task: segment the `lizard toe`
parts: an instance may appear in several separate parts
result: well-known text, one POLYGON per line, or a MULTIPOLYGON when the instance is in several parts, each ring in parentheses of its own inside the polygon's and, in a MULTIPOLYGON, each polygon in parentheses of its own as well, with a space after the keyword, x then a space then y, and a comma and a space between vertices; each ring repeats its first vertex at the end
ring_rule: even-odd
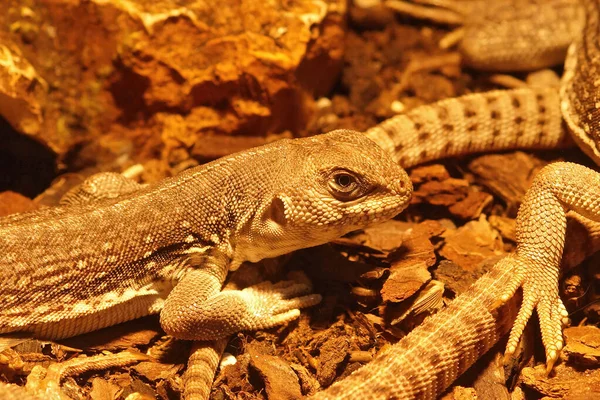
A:
POLYGON ((513 271, 513 276, 507 284, 496 302, 491 308, 494 309, 499 307, 513 297, 517 290, 522 286, 525 279, 525 268, 521 268, 521 260, 517 257, 513 255, 509 255, 498 262, 498 269, 513 271))
POLYGON ((522 335, 524 329, 535 308, 535 299, 531 296, 527 296, 527 290, 524 290, 523 300, 522 304, 510 333, 505 352, 505 357, 510 357, 516 350, 522 335))
POLYGON ((297 319, 300 315, 300 309, 292 309, 285 312, 271 316, 270 318, 264 320, 264 326, 261 326, 260 329, 264 329, 273 327, 285 324, 293 320, 297 319))
POLYGON ((565 310, 561 300, 556 292, 556 297, 552 299, 544 298, 540 303, 537 308, 543 342, 545 347, 547 371, 550 371, 558 358, 563 347, 563 337, 562 333, 563 323, 563 310, 565 310))
POLYGON ((558 294, 558 266, 535 261, 529 258, 516 255, 512 255, 500 261, 507 263, 505 267, 514 269, 514 275, 503 292, 498 302, 502 303, 506 301, 522 286, 523 296, 522 304, 510 333, 505 352, 505 359, 509 358, 516 351, 524 329, 534 310, 537 310, 546 355, 548 371, 550 370, 558 358, 563 345, 562 328, 567 319, 568 314, 558 294))
POLYGON ((282 300, 275 309, 275 312, 279 313, 298 308, 298 309, 305 308, 318 304, 322 299, 321 295, 317 294, 312 294, 304 296, 294 298, 287 300, 282 300))

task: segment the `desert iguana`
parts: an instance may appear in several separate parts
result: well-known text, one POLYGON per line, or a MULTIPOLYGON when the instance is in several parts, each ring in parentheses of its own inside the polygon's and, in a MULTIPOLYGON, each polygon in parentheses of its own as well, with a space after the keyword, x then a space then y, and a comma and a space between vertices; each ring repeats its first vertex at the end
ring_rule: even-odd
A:
MULTIPOLYGON (((316 395, 314 399, 434 399, 461 374, 512 328, 507 345, 507 356, 514 352, 523 330, 533 311, 537 309, 549 371, 556 361, 563 346, 562 327, 568 315, 558 293, 558 284, 568 212, 587 225, 590 233, 597 239, 600 231, 600 200, 597 194, 600 183, 600 175, 592 170, 572 163, 559 162, 546 166, 534 180, 524 199, 517 218, 517 251, 503 259, 445 310, 428 319, 405 338, 349 377, 316 395), (508 303, 518 288, 523 288, 523 301, 517 316, 508 303)), ((569 48, 560 93, 553 89, 525 89, 469 95, 417 108, 406 114, 395 117, 368 131, 367 135, 392 154, 405 167, 447 156, 514 148, 554 148, 566 143, 567 136, 561 125, 561 115, 573 139, 596 163, 600 164, 599 87, 600 48, 598 44, 600 11, 600 0, 583 0, 585 22, 582 32, 569 48)))
POLYGON ((383 5, 404 14, 444 24, 461 26, 440 41, 441 47, 450 47, 456 43, 464 64, 475 69, 494 71, 531 71, 559 64, 564 61, 567 48, 580 32, 583 16, 583 11, 577 0, 498 0, 494 1, 482 0, 383 0, 383 5))
MULTIPOLYGON (((166 332, 178 338, 200 340, 220 338, 240 330, 267 328, 290 321, 299 315, 299 309, 319 303, 320 295, 306 295, 308 286, 291 282, 265 283, 242 290, 220 292, 229 270, 236 269, 244 260, 253 261, 328 242, 348 232, 395 216, 407 206, 413 188, 406 172, 375 144, 359 132, 335 131, 311 138, 280 141, 223 158, 147 187, 124 183, 113 195, 121 196, 93 201, 79 194, 94 192, 107 175, 93 176, 70 196, 69 205, 6 217, 0 220, 0 333, 23 332, 50 339, 65 338, 143 316, 160 312, 161 325, 166 332)), ((114 182, 122 181, 115 173, 114 182)))
MULTIPOLYGON (((456 300, 448 311, 431 319, 421 328, 369 367, 354 375, 348 380, 321 394, 322 397, 339 397, 386 398, 393 396, 410 398, 414 396, 433 396, 444 388, 473 361, 496 341, 499 335, 507 330, 512 320, 508 315, 496 320, 499 314, 493 313, 480 317, 473 317, 472 310, 478 306, 484 310, 492 308, 499 294, 489 289, 495 285, 509 283, 511 269, 498 269, 480 281, 470 292, 456 300), (452 339, 449 344, 436 348, 443 356, 431 354, 431 345, 441 345, 435 339, 441 332, 452 339), (472 335, 457 336, 464 333, 464 324, 471 328, 472 335), (429 371, 440 375, 435 378, 423 373, 430 366, 429 371), (422 351, 420 358, 411 358, 415 351, 422 351), (369 374, 374 369, 380 368, 380 373, 369 374), (414 371, 414 381, 408 379, 414 371), (446 318, 454 313, 454 318, 446 318), (478 344, 474 350, 473 343, 478 344), (441 320, 445 323, 437 325, 441 320)), ((451 102, 441 106, 435 115, 443 120, 454 120, 456 115, 451 112, 462 111, 457 124, 452 127, 440 125, 441 130, 428 130, 430 121, 426 120, 413 122, 413 137, 421 148, 429 141, 453 132, 469 132, 471 137, 455 138, 449 146, 448 139, 442 147, 416 151, 413 162, 481 150, 536 146, 540 148, 554 147, 566 141, 557 111, 558 97, 551 91, 533 94, 527 91, 515 91, 510 93, 500 92, 487 94, 482 97, 473 96, 466 102, 474 107, 454 107, 451 102), (488 144, 480 144, 480 139, 472 137, 477 132, 485 131, 489 131, 488 144), (512 139, 505 139, 507 131, 513 131, 512 139), (531 113, 538 116, 532 128, 531 113), (490 125, 473 125, 480 121, 487 121, 490 125), (488 107, 478 107, 481 98, 488 107), (522 124, 521 129, 511 129, 522 124)), ((403 145, 392 143, 394 147, 390 151, 402 159, 402 154, 419 148, 409 144, 403 145)), ((367 134, 385 147, 391 144, 389 138, 381 141, 381 130, 374 129, 367 134)), ((410 159, 404 159, 405 164, 411 165, 410 159)), ((396 123, 390 122, 389 127, 396 123)))

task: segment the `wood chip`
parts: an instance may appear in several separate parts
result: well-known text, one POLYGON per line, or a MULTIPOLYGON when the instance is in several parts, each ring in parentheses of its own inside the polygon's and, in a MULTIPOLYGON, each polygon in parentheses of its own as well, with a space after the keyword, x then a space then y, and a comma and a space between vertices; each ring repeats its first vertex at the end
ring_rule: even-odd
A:
POLYGON ((515 152, 506 154, 491 154, 478 157, 469 163, 468 167, 473 173, 477 175, 477 181, 490 189, 507 203, 509 215, 515 215, 519 205, 525 193, 530 186, 535 176, 547 163, 531 155, 521 152, 515 152))
POLYGON ((600 328, 593 326, 580 326, 578 327, 571 327, 564 330, 564 334, 566 345, 562 353, 568 358, 570 364, 586 368, 596 368, 600 367, 600 328))
POLYGON ((251 354, 250 366, 257 371, 265 386, 265 390, 269 399, 283 399, 290 400, 302 398, 298 377, 288 363, 278 357, 274 356, 259 354, 251 354))
POLYGON ((485 215, 482 214, 479 220, 469 222, 455 231, 447 231, 445 235, 445 244, 439 251, 440 255, 460 265, 463 269, 473 271, 479 263, 488 258, 493 256, 502 255, 504 251, 502 239, 496 230, 494 230, 486 219, 485 215))
POLYGON ((407 232, 402 246, 389 257, 393 260, 390 269, 390 275, 384 284, 380 292, 384 302, 400 302, 411 296, 425 284, 430 280, 431 276, 427 268, 435 264, 436 258, 433 245, 430 240, 431 237, 439 235, 446 229, 439 224, 432 221, 428 221, 414 226, 413 229, 407 232))

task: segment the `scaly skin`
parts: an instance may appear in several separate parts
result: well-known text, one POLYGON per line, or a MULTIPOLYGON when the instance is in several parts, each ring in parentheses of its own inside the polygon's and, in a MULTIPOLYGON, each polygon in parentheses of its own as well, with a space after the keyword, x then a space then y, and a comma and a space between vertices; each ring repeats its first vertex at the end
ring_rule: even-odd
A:
POLYGON ((577 36, 583 23, 583 11, 577 0, 497 0, 492 2, 484 0, 384 0, 384 4, 398 12, 443 23, 461 25, 458 47, 465 65, 481 70, 500 71, 533 71, 563 63, 568 46, 577 36))
POLYGON ((349 131, 336 131, 316 137, 281 141, 232 155, 147 187, 123 184, 118 176, 107 174, 93 177, 74 192, 68 193, 68 205, 2 218, 0 224, 0 333, 23 332, 46 338, 65 338, 160 311, 162 328, 172 336, 183 339, 206 340, 221 338, 240 330, 262 329, 284 323, 299 316, 299 309, 320 301, 319 295, 305 295, 309 286, 293 282, 264 283, 241 290, 220 291, 227 273, 244 261, 253 261, 328 242, 346 233, 393 217, 406 207, 412 191, 411 183, 406 173, 377 145, 360 133, 349 131), (115 181, 115 191, 97 195, 94 188, 106 181, 115 181))
MULTIPOLYGON (((351 376, 348 380, 319 395, 323 398, 352 398, 356 396, 368 399, 397 397, 406 398, 435 396, 502 335, 510 325, 513 317, 497 312, 498 298, 508 298, 513 290, 521 285, 526 286, 532 275, 526 262, 530 246, 522 245, 516 255, 506 259, 472 289, 457 299, 448 311, 430 319, 396 347, 386 353, 381 360, 351 376), (454 337, 450 346, 433 348, 430 341, 440 337, 454 337), (465 336, 468 340, 454 336, 464 324, 474 328, 474 336, 465 336), (472 316, 473 306, 484 310, 480 316, 472 316), (490 287, 504 287, 505 283, 510 290, 500 293, 490 287), (436 364, 438 351, 448 357, 436 364), (421 360, 417 363, 411 355, 417 354, 421 360), (406 350, 399 355, 397 350, 403 346, 406 350), (421 349, 421 353, 414 353, 413 348, 421 349)), ((452 129, 462 132, 465 126, 469 132, 484 132, 479 138, 466 135, 444 142, 442 146, 427 147, 427 139, 436 139, 448 133, 449 127, 438 124, 441 130, 422 130, 430 121, 413 121, 412 136, 408 135, 408 144, 398 145, 397 136, 388 132, 393 123, 382 131, 372 130, 367 134, 408 166, 435 158, 481 151, 522 147, 553 148, 567 141, 554 108, 556 96, 552 93, 516 92, 491 95, 502 102, 510 101, 510 105, 499 106, 502 114, 496 114, 495 106, 484 108, 476 105, 474 110, 469 107, 485 97, 475 96, 463 103, 459 99, 455 110, 462 110, 463 117, 450 117, 456 124, 452 129), (514 132, 498 134, 495 125, 502 132, 514 132), (532 128, 534 123, 543 128, 532 128), (515 103, 514 98, 525 99, 515 103), (531 104, 525 108, 521 104, 531 104), (389 137, 383 138, 382 133, 389 137)), ((574 199, 569 195, 581 188, 568 185, 566 191, 552 191, 553 186, 544 181, 533 186, 539 188, 535 199, 555 198, 565 209, 574 199)), ((553 296, 543 302, 527 301, 528 293, 517 321, 527 319, 533 307, 540 303, 542 312, 547 311, 554 317, 562 315, 563 309, 553 296)), ((560 164, 543 172, 542 177, 558 178, 567 172, 573 176, 587 176, 588 172, 570 164, 560 164)), ((446 102, 442 107, 416 110, 414 115, 425 115, 433 109, 443 121, 445 112, 456 106, 446 102)), ((530 226, 536 222, 529 220, 538 213, 532 208, 528 213, 520 212, 518 223, 530 226)), ((562 251, 563 232, 560 222, 551 249, 562 251)), ((529 237, 541 237, 525 229, 519 234, 525 243, 529 237)), ((556 344, 555 328, 543 340, 556 344)), ((555 274, 550 273, 550 285, 543 288, 552 288, 555 274)), ((545 201, 534 203, 536 207, 547 205, 545 201)), ((594 211, 584 215, 595 217, 594 211)), ((529 293, 541 291, 534 287, 529 293)))
POLYGON ((415 108, 403 114, 395 116, 368 130, 366 134, 406 169, 425 162, 456 156, 476 153, 524 148, 533 149, 554 149, 571 145, 571 139, 563 124, 561 113, 558 89, 552 88, 543 88, 502 90, 474 94, 443 100, 436 103, 415 108))
MULTIPOLYGON (((559 162, 546 166, 536 177, 524 199, 517 218, 517 251, 496 264, 493 269, 453 302, 449 308, 428 319, 420 326, 365 367, 317 395, 314 399, 434 399, 512 327, 507 345, 506 355, 513 353, 533 310, 537 310, 549 371, 557 359, 563 345, 562 328, 568 314, 558 294, 558 280, 564 248, 568 214, 575 216, 577 221, 587 228, 593 248, 585 249, 588 254, 599 247, 598 234, 600 227, 600 200, 597 195, 600 184, 600 175, 591 169, 572 163, 559 162), (499 307, 512 307, 515 303, 513 295, 522 287, 523 299, 519 314, 501 312, 499 307)), ((370 130, 367 134, 407 166, 444 156, 519 147, 544 148, 540 128, 524 129, 524 125, 532 127, 543 118, 559 128, 558 113, 559 107, 573 138, 596 163, 600 164, 598 149, 600 145, 597 72, 600 62, 598 39, 600 4, 599 0, 583 0, 586 17, 584 30, 570 48, 558 102, 555 93, 548 92, 550 102, 544 102, 543 113, 535 91, 524 90, 518 94, 530 99, 531 106, 521 112, 519 124, 511 115, 501 137, 493 134, 499 118, 490 118, 493 112, 512 113, 509 105, 502 110, 489 110, 489 96, 504 96, 506 105, 517 91, 467 96, 416 109, 370 130), (450 136, 444 124, 467 127, 465 111, 478 103, 479 107, 471 118, 480 130, 471 134, 461 129, 458 137, 450 136)), ((566 141, 560 129, 549 129, 542 137, 552 147, 566 141)), ((571 263, 578 257, 566 261, 571 263)))
POLYGON ((510 329, 516 314, 516 302, 500 308, 492 307, 502 293, 502 289, 510 280, 512 271, 499 266, 478 280, 471 288, 453 301, 449 307, 427 319, 406 337, 380 354, 371 362, 346 378, 312 397, 315 400, 362 399, 366 400, 409 399, 434 399, 480 357, 496 343, 510 329))

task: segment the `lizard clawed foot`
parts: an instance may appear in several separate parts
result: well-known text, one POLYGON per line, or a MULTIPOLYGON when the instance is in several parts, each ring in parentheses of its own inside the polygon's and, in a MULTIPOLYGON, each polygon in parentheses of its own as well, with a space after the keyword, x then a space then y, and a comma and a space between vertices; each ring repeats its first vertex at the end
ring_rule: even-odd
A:
POLYGON ((221 291, 209 270, 205 269, 197 269, 186 274, 170 293, 161 312, 161 324, 165 332, 179 339, 196 340, 212 340, 222 338, 239 331, 264 329, 283 324, 300 316, 300 309, 314 305, 321 301, 321 296, 317 294, 308 294, 311 290, 310 284, 288 281, 275 283, 265 282, 240 290, 225 290, 221 291))
POLYGON ((264 329, 283 324, 297 318, 300 314, 300 309, 312 306, 318 304, 322 298, 319 294, 308 294, 312 288, 309 285, 292 281, 282 281, 274 284, 267 281, 242 290, 241 294, 247 306, 248 313, 247 318, 248 329, 264 329))
POLYGON ((545 348, 547 372, 549 373, 557 360, 563 347, 562 327, 568 324, 568 313, 558 293, 558 281, 559 265, 551 265, 516 255, 510 255, 499 262, 506 264, 502 267, 511 270, 515 273, 498 301, 499 304, 507 302, 521 286, 523 290, 523 299, 522 304, 510 333, 505 354, 505 360, 511 357, 516 350, 524 329, 534 310, 537 310, 543 342, 545 348))

